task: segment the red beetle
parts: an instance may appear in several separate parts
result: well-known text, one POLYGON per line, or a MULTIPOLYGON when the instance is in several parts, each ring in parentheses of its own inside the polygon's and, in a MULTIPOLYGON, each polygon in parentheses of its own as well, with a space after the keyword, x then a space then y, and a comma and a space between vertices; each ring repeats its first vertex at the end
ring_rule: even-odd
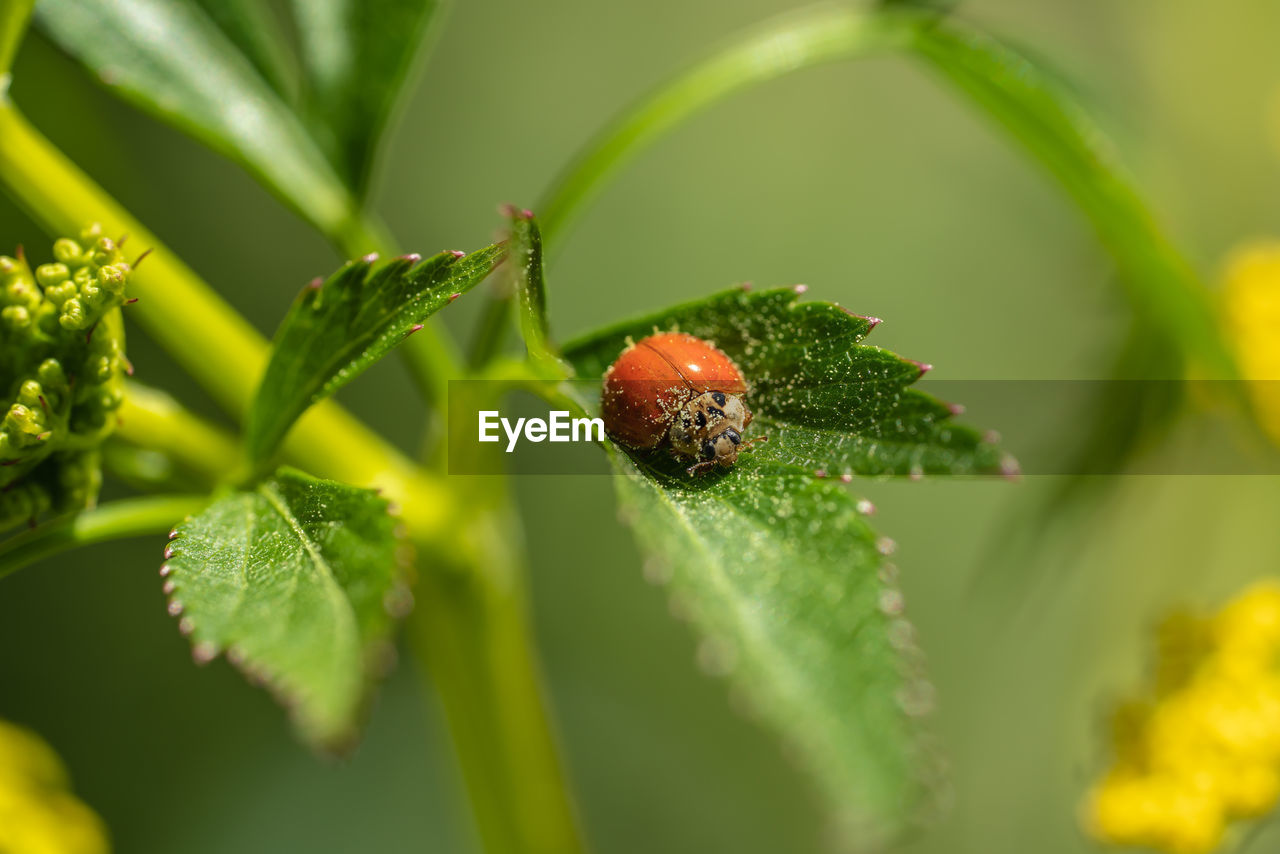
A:
POLYGON ((686 333, 658 333, 629 345, 605 373, 601 408, 606 430, 618 442, 634 449, 653 449, 667 441, 675 452, 698 461, 687 470, 691 474, 719 465, 732 466, 743 446, 742 434, 753 418, 742 399, 749 389, 741 371, 729 357, 707 341, 686 333))

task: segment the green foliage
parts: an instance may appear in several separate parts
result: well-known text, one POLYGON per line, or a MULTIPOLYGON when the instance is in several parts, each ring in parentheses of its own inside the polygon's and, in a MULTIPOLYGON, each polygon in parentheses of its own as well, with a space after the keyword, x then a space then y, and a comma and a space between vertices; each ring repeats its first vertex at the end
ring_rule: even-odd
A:
POLYGON ((855 511, 855 502, 837 482, 769 471, 759 457, 744 453, 734 470, 722 476, 689 478, 681 466, 653 465, 614 454, 622 516, 631 522, 642 548, 650 554, 650 572, 669 579, 673 609, 693 622, 702 635, 698 660, 709 673, 728 676, 748 711, 776 729, 818 779, 842 833, 872 851, 918 819, 932 785, 939 782, 912 718, 929 709, 932 690, 920 671, 912 626, 901 616, 902 600, 883 552, 891 550, 855 511))
POLYGON ((710 341, 734 359, 752 387, 747 402, 754 415, 750 433, 769 436, 768 444, 755 446, 749 454, 772 472, 874 475, 1007 473, 1013 465, 993 443, 986 441, 975 431, 951 422, 952 407, 909 387, 922 375, 925 366, 861 342, 878 321, 850 313, 830 303, 800 303, 796 288, 756 292, 736 289, 613 326, 566 345, 565 352, 581 377, 600 377, 631 338, 637 340, 657 330, 681 330, 710 341))
POLYGON ((23 255, 0 257, 0 402, 4 412, 0 425, 0 528, 38 516, 47 511, 63 512, 88 506, 95 499, 101 479, 97 448, 114 427, 114 412, 121 405, 123 378, 128 366, 119 314, 130 269, 115 243, 94 227, 81 234, 79 240, 61 238, 53 246, 55 261, 32 269, 23 255))
POLYGON ((513 208, 506 210, 511 229, 509 243, 508 262, 520 308, 519 317, 521 332, 531 357, 542 362, 556 363, 557 359, 551 339, 547 315, 547 303, 542 236, 537 222, 529 211, 513 208))
POLYGON ((303 112, 335 169, 358 196, 366 194, 378 138, 388 122, 405 79, 426 38, 428 27, 441 5, 435 0, 293 0, 292 7, 299 25, 305 81, 303 112))
POLYGON ((337 750, 351 743, 371 685, 389 659, 393 615, 410 602, 388 503, 373 492, 283 469, 254 489, 224 495, 199 514, 174 528, 163 571, 170 613, 181 616, 180 628, 191 638, 195 659, 204 662, 223 652, 251 678, 264 680, 290 709, 303 737, 320 746, 337 750))
POLYGON ((920 365, 861 342, 876 322, 827 303, 799 303, 796 288, 754 293, 736 289, 606 329, 565 347, 581 378, 599 377, 631 339, 659 330, 680 330, 710 340, 735 360, 751 384, 752 434, 770 438, 742 454, 733 469, 693 478, 663 449, 631 456, 611 447, 623 512, 664 577, 669 574, 673 599, 704 635, 701 654, 708 669, 729 673, 751 707, 796 747, 820 780, 842 828, 871 848, 900 833, 918 814, 922 794, 933 781, 911 717, 926 710, 931 690, 919 670, 910 626, 900 615, 902 603, 885 556, 892 550, 856 512, 857 505, 834 475, 1006 472, 1012 463, 973 430, 951 424, 949 407, 909 387, 923 372, 920 365))
POLYGON ((417 255, 400 257, 375 270, 373 256, 346 264, 324 282, 316 281, 304 289, 277 331, 271 357, 249 413, 246 437, 251 459, 259 462, 272 454, 295 420, 312 404, 334 393, 418 329, 426 319, 483 280, 501 259, 504 247, 495 244, 468 255, 447 251, 422 261, 417 255))
POLYGON ((41 0, 36 17, 52 38, 118 93, 241 163, 269 188, 327 234, 340 229, 351 218, 352 204, 344 187, 292 108, 193 0, 41 0))
POLYGON ((345 240, 359 225, 359 199, 366 193, 377 146, 437 5, 429 0, 381 0, 363 3, 350 0, 310 0, 294 3, 303 55, 292 56, 288 39, 266 3, 243 0, 41 0, 36 16, 50 36, 119 94, 232 158, 327 235, 345 240))
POLYGON ((287 38, 273 12, 270 4, 259 0, 195 0, 201 9, 227 37, 253 64, 259 74, 286 100, 296 90, 297 76, 294 59, 289 53, 287 38))

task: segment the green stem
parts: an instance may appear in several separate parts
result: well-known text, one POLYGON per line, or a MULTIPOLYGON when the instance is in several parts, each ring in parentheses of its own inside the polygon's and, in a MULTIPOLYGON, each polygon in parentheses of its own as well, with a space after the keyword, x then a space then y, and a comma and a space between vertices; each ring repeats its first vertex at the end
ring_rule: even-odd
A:
POLYGON ((511 539, 511 526, 491 512, 481 514, 464 535, 474 551, 462 558, 463 566, 484 566, 483 575, 468 571, 426 573, 419 586, 418 607, 409 622, 410 643, 437 689, 453 736, 455 749, 483 845, 490 854, 577 854, 585 850, 544 701, 542 681, 533 648, 523 570, 511 539))
POLYGON ((54 520, 6 540, 0 543, 0 579, 43 558, 69 549, 100 542, 131 537, 162 534, 187 515, 197 512, 209 502, 208 495, 170 495, 116 501, 72 516, 54 520))
POLYGON ((9 85, 9 77, 13 62, 26 30, 34 4, 34 0, 5 0, 0 5, 0 94, 6 93, 9 85))
POLYGON ((832 61, 863 56, 906 44, 912 33, 896 16, 867 14, 853 9, 827 6, 803 10, 766 23, 659 88, 611 122, 576 154, 533 209, 540 219, 544 240, 552 246, 602 187, 605 180, 639 152, 692 115, 734 93, 800 69, 832 61))
POLYGON ((192 413, 164 391, 131 381, 126 384, 126 396, 118 414, 119 424, 114 435, 133 444, 164 453, 177 462, 214 483, 231 481, 246 465, 238 443, 234 437, 192 413))
MULTIPOLYGON (((626 111, 590 140, 551 184, 534 210, 540 221, 543 240, 554 248, 562 245, 560 239, 609 178, 640 151, 697 112, 737 92, 805 67, 882 51, 905 44, 911 33, 886 16, 875 16, 848 9, 822 7, 819 11, 807 10, 772 21, 664 85, 626 111)), ((480 328, 504 331, 508 328, 513 295, 507 291, 492 298, 485 306, 480 328)))
MULTIPOLYGON (((129 235, 131 247, 154 250, 130 277, 130 292, 140 300, 129 308, 128 317, 139 323, 220 403, 238 418, 245 415, 268 354, 269 344, 166 246, 32 127, 9 101, 0 99, 0 178, 11 195, 53 234, 77 234, 87 222, 100 222, 108 233, 129 235)), ((406 522, 416 526, 423 535, 445 537, 452 526, 453 507, 443 483, 425 473, 335 403, 328 400, 312 408, 294 428, 285 444, 285 452, 317 474, 361 485, 377 487, 402 506, 406 522)))

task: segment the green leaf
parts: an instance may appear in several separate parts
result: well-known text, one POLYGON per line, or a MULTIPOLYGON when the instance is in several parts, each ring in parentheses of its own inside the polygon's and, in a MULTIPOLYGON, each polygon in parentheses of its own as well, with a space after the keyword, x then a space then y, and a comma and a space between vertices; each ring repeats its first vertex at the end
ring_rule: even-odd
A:
POLYGON ((203 10, 244 55, 250 59, 261 76, 278 92, 287 99, 296 84, 296 69, 288 48, 287 37, 269 4, 260 0, 195 0, 203 10))
POLYGON ((440 5, 436 0, 294 0, 292 6, 300 31, 303 62, 307 85, 306 113, 332 163, 358 197, 365 196, 379 137, 388 123, 406 79, 440 5))
POLYGON ((875 850, 907 829, 926 806, 939 776, 913 719, 927 710, 932 697, 887 559, 893 544, 875 534, 863 518, 870 506, 856 502, 833 475, 1007 472, 1011 461, 972 430, 950 423, 951 408, 911 388, 923 366, 861 342, 877 323, 828 303, 800 303, 795 288, 755 292, 735 289, 594 333, 564 348, 580 377, 592 380, 586 406, 595 407, 599 378, 631 339, 676 329, 710 340, 735 360, 751 385, 752 435, 768 434, 769 442, 746 450, 731 469, 693 477, 665 449, 631 454, 610 445, 623 517, 631 523, 657 577, 669 580, 675 610, 690 617, 703 637, 698 657, 708 670, 731 675, 739 695, 796 750, 819 782, 845 835, 866 850, 875 850))
POLYGON ((420 262, 418 256, 403 256, 373 271, 374 255, 345 265, 322 283, 318 280, 303 290, 276 333, 271 356, 249 413, 245 436, 252 461, 258 462, 270 456, 295 420, 310 406, 348 383, 420 327, 426 319, 483 280, 503 257, 503 245, 496 244, 470 254, 444 252, 420 262))
POLYGON ((347 230, 356 204, 299 119, 249 60, 194 0, 41 0, 36 11, 39 23, 53 39, 123 97, 180 128, 244 165, 255 177, 328 235, 347 230))
POLYGON ((928 710, 932 689, 920 674, 911 625, 900 615, 902 601, 883 552, 890 550, 855 510, 855 502, 837 482, 772 472, 759 456, 743 455, 733 470, 721 476, 690 478, 667 460, 635 462, 613 453, 622 517, 629 520, 649 557, 649 574, 668 581, 674 611, 689 618, 703 636, 697 657, 706 671, 730 676, 736 693, 763 722, 774 727, 815 776, 845 836, 858 841, 860 850, 875 850, 918 818, 939 775, 924 751, 914 717, 928 710))
POLYGON ((264 680, 291 712, 302 736, 319 746, 336 750, 352 742, 371 687, 388 657, 393 619, 389 612, 408 600, 388 503, 373 492, 283 469, 251 491, 229 493, 174 529, 163 570, 170 614, 181 615, 180 629, 190 637, 196 661, 206 661, 223 652, 251 678, 264 680))
POLYGON ((923 373, 925 366, 861 342, 878 321, 853 314, 828 302, 799 303, 796 288, 753 292, 736 289, 613 326, 566 345, 565 352, 581 378, 599 378, 631 339, 638 340, 657 330, 678 330, 709 340, 735 360, 752 388, 746 401, 754 416, 750 434, 769 436, 768 443, 755 445, 748 453, 774 470, 841 475, 1008 473, 1016 465, 975 431, 952 423, 952 407, 910 387, 923 373))

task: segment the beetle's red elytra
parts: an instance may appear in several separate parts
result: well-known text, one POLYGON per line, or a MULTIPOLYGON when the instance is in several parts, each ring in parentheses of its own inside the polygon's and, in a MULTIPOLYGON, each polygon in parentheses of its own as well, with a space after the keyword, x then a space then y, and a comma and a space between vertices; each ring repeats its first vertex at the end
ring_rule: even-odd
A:
POLYGON ((687 471, 691 474, 719 466, 733 466, 741 449, 765 436, 743 443, 742 434, 753 418, 743 399, 749 387, 738 365, 708 341, 681 332, 656 333, 628 346, 604 374, 601 409, 606 430, 613 439, 633 449, 646 450, 668 443, 674 453, 696 461, 687 471))

